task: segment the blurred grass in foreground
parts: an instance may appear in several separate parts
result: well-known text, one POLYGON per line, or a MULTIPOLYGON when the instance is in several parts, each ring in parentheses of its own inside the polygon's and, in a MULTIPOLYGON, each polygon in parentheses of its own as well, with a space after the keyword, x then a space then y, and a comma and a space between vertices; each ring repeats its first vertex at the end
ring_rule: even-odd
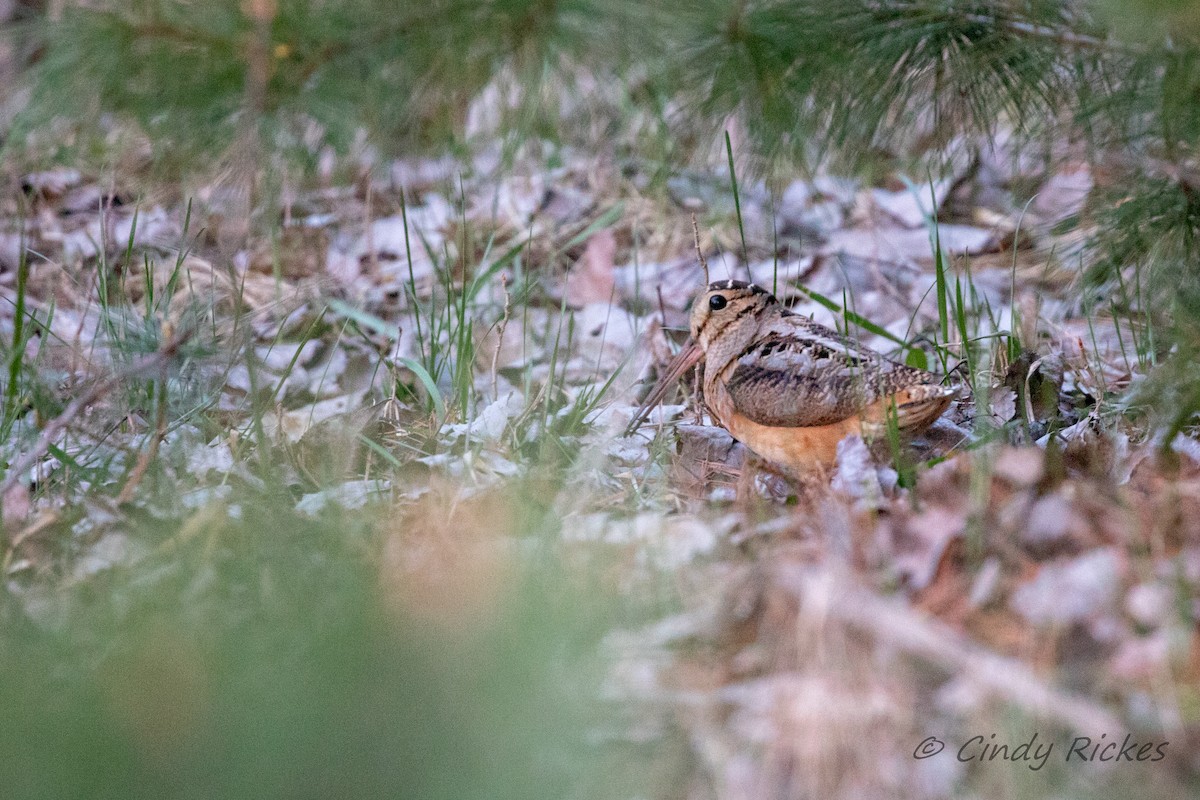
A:
POLYGON ((337 512, 317 521, 296 515, 285 500, 255 494, 230 515, 221 506, 203 509, 180 527, 151 523, 130 535, 154 548, 131 566, 101 572, 25 602, 36 622, 17 610, 16 598, 6 595, 0 644, 0 796, 7 798, 329 798, 333 797, 510 798, 628 796, 636 791, 610 775, 611 762, 586 741, 601 717, 596 703, 597 643, 608 617, 599 592, 587 592, 549 557, 536 567, 518 568, 505 544, 488 530, 458 531, 451 517, 442 542, 421 532, 422 520, 396 521, 377 511, 337 512))

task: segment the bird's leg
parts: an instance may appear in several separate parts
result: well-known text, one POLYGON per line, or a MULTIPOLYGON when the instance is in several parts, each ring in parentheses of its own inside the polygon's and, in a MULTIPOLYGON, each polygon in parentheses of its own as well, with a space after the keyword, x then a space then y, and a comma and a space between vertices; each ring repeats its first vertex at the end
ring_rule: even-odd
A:
POLYGON ((756 485, 756 478, 759 471, 758 467, 762 463, 759 458, 746 449, 735 488, 735 505, 744 516, 749 514, 751 510, 751 501, 757 496, 756 485))
POLYGON ((818 501, 828 495, 831 490, 831 471, 822 465, 817 465, 804 472, 791 475, 791 484, 795 490, 798 509, 810 511, 816 508, 818 501))

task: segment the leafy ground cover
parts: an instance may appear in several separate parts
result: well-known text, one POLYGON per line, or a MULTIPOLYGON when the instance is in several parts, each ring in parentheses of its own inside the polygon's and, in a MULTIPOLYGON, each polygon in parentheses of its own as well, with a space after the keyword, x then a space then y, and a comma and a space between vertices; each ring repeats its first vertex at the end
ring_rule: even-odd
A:
POLYGON ((736 127, 707 166, 662 179, 657 166, 530 142, 517 157, 395 161, 383 177, 272 196, 249 228, 227 192, 157 202, 110 177, 61 168, 27 174, 0 199, 4 342, 4 567, 0 784, 6 796, 571 796, 660 797, 1124 796, 1189 797, 1197 790, 1197 583, 1200 579, 1200 447, 1187 430, 1163 432, 1156 398, 1138 390, 1165 352, 1137 272, 1085 291, 1086 235, 1101 216, 1106 176, 1082 158, 1045 162, 1004 143, 963 139, 950 160, 871 182, 830 173, 770 185, 739 175, 736 127), (632 409, 676 345, 701 274, 692 240, 692 214, 714 278, 751 276, 800 311, 964 385, 963 398, 925 440, 872 457, 859 441, 845 443, 830 491, 794 493, 767 475, 738 495, 742 448, 698 413, 686 386, 633 437, 620 436, 632 409))

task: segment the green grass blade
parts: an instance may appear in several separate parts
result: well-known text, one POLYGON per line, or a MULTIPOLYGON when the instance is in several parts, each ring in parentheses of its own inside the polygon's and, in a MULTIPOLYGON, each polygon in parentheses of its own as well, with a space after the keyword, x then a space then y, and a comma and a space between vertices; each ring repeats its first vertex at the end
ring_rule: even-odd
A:
POLYGON ((905 363, 909 366, 926 371, 930 370, 929 369, 928 359, 923 350, 915 347, 910 347, 906 354, 905 363))
MULTIPOLYGON (((879 325, 857 313, 846 308, 818 292, 799 284, 795 286, 800 292, 837 315, 842 316, 843 320, 871 333, 880 336, 910 352, 918 348, 879 325)), ((941 352, 945 350, 943 346, 935 343, 935 347, 941 352)))
POLYGON ((418 362, 408 357, 398 358, 399 363, 411 370, 418 378, 429 394, 439 420, 444 420, 446 416, 446 407, 444 399, 436 383, 425 367, 418 362))
POLYGON ((935 275, 939 324, 942 343, 949 342, 949 323, 948 300, 946 267, 943 253, 940 243, 940 233, 935 221, 934 226, 934 247, 935 275))
POLYGON ((956 325, 962 346, 962 358, 967 364, 968 374, 972 374, 973 361, 970 345, 970 338, 966 314, 966 306, 962 289, 962 281, 956 278, 955 317, 956 325))
POLYGON ((740 236, 741 240, 743 261, 748 269, 749 265, 748 252, 740 203, 740 197, 730 136, 727 129, 724 134, 733 195, 740 236))
POLYGON ((397 325, 385 321, 379 317, 366 311, 350 305, 344 301, 333 297, 328 302, 329 309, 365 328, 377 333, 390 336, 395 334, 397 330, 397 325))
POLYGON ((403 228, 409 277, 409 287, 410 301, 413 303, 418 352, 424 352, 425 348, 421 320, 420 308, 417 299, 415 280, 415 274, 413 268, 412 252, 407 214, 406 196, 402 188, 400 196, 403 228))

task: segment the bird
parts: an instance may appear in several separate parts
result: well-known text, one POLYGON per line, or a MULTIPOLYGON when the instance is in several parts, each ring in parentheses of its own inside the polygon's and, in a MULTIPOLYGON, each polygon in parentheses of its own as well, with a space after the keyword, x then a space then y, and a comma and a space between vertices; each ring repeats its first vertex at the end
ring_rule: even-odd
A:
POLYGON ((703 398, 712 418, 760 459, 788 477, 801 479, 826 472, 836 462, 838 442, 856 432, 869 442, 887 431, 889 416, 902 433, 915 436, 930 426, 957 396, 957 389, 943 385, 935 374, 897 362, 781 304, 773 294, 755 284, 731 279, 709 283, 694 303, 690 316, 690 336, 631 419, 626 436, 636 430, 675 382, 701 361, 703 398))

